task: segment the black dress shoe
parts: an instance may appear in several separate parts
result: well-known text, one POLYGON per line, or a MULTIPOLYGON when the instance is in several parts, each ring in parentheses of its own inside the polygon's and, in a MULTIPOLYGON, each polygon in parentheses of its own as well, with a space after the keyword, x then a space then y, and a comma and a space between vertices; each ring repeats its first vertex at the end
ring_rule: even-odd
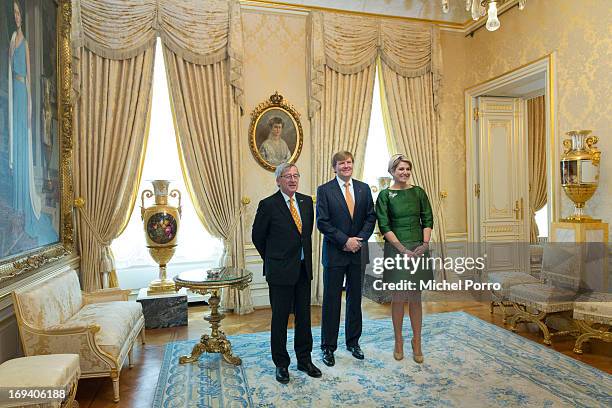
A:
POLYGON ((364 355, 359 345, 355 345, 357 346, 349 346, 348 345, 347 350, 351 352, 354 358, 362 360, 364 359, 364 355))
POLYGON ((283 384, 287 384, 290 380, 288 369, 284 367, 276 367, 276 380, 281 383, 283 384))
POLYGON ((333 352, 329 349, 324 349, 323 352, 323 357, 322 359, 325 365, 331 367, 335 365, 335 360, 333 352))
POLYGON ((319 378, 322 376, 322 372, 311 362, 306 362, 308 363, 298 363, 298 367, 297 365, 298 370, 305 372, 309 376, 315 378, 319 378))

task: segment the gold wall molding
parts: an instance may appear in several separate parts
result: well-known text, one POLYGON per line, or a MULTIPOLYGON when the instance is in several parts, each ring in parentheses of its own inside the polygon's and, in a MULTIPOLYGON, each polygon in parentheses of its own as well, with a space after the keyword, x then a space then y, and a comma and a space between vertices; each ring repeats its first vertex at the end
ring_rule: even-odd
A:
POLYGON ((271 9, 307 12, 315 11, 339 13, 358 16, 378 18, 382 18, 412 22, 432 23, 437 25, 442 29, 448 29, 453 31, 468 32, 467 28, 472 25, 473 20, 469 19, 463 23, 457 23, 440 20, 425 19, 412 17, 396 16, 382 14, 348 10, 344 10, 331 7, 326 7, 310 5, 301 5, 283 2, 260 0, 240 0, 241 6, 248 6, 271 9))
POLYGON ((499 111, 511 111, 513 110, 513 106, 509 104, 508 105, 494 104, 485 104, 484 110, 499 111))
MULTIPOLYGON (((279 1, 261 0, 240 0, 241 6, 247 6, 280 10, 286 10, 302 12, 318 11, 340 13, 359 16, 400 20, 410 22, 417 22, 432 23, 438 25, 441 30, 462 33, 468 35, 472 35, 476 30, 485 25, 487 19, 485 15, 475 22, 472 18, 468 18, 463 22, 453 22, 441 20, 389 15, 384 14, 350 10, 344 10, 336 8, 319 6, 288 3, 279 1)), ((509 0, 498 8, 498 16, 517 5, 518 0, 509 0)))
POLYGON ((488 226, 487 228, 487 232, 492 233, 502 233, 513 232, 514 228, 511 224, 506 226, 488 226))
MULTIPOLYGON (((481 96, 488 95, 500 86, 508 84, 526 77, 544 73, 545 79, 545 87, 547 118, 547 166, 547 189, 552 216, 550 222, 554 221, 559 218, 560 197, 558 183, 558 148, 555 134, 557 127, 557 122, 556 56, 555 51, 496 75, 490 75, 494 67, 487 65, 478 71, 480 78, 490 78, 465 88, 463 96, 464 102, 463 107, 457 109, 463 110, 466 151, 466 175, 467 185, 472 185, 478 182, 475 170, 473 157, 476 152, 474 147, 475 133, 471 116, 476 98, 481 96)), ((475 210, 479 204, 473 200, 467 199, 467 226, 470 240, 478 240, 480 233, 477 227, 478 222, 475 210)), ((471 50, 474 41, 480 43, 486 40, 482 34, 473 39, 467 40, 471 50)), ((506 57, 507 53, 502 54, 509 65, 517 59, 506 57)), ((464 84, 469 83, 471 77, 467 76, 462 79, 464 84)), ((490 50, 499 48, 499 43, 496 47, 492 45, 490 50)))
POLYGON ((508 209, 499 209, 492 205, 492 206, 489 207, 489 211, 490 215, 495 216, 506 216, 510 214, 510 210, 508 209))

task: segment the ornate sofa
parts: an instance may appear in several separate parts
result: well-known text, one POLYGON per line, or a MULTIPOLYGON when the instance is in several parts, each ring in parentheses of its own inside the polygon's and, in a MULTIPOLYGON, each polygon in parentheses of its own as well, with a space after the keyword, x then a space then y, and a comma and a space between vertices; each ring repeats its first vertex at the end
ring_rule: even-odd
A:
POLYGON ((113 382, 114 402, 119 401, 119 379, 120 371, 127 357, 131 368, 132 349, 138 335, 145 341, 144 320, 141 304, 127 301, 129 291, 117 289, 105 289, 91 293, 82 293, 76 271, 67 268, 31 285, 13 291, 13 302, 23 349, 26 356, 51 354, 79 354, 80 360, 81 378, 110 376, 113 382))

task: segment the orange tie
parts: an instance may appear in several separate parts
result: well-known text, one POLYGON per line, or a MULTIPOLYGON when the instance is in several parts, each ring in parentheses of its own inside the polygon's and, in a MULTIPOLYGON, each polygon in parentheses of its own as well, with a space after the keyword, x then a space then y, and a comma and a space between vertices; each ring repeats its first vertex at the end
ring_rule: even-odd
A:
POLYGON ((344 184, 345 190, 345 198, 349 212, 351 216, 351 218, 353 217, 354 209, 354 201, 350 191, 350 183, 346 183, 344 184))
POLYGON ((302 233, 302 224, 299 215, 295 206, 293 197, 291 197, 290 200, 290 212, 300 234, 302 233))

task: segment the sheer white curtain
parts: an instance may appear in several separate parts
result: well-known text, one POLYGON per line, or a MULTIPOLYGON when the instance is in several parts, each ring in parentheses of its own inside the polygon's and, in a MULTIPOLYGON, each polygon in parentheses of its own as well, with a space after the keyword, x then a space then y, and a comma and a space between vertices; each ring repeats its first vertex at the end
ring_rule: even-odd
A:
POLYGON ((390 158, 385 131, 381 101, 381 96, 379 82, 377 73, 374 86, 371 115, 365 154, 363 172, 363 181, 370 185, 378 186, 378 178, 386 176, 391 177, 387 171, 387 165, 390 158))
MULTIPOLYGON (((175 188, 182 192, 182 216, 176 251, 168 266, 168 274, 171 276, 188 265, 216 265, 223 252, 223 245, 221 241, 213 237, 204 229, 195 212, 185 186, 179 161, 176 138, 170 104, 166 74, 160 40, 158 38, 155 59, 151 121, 149 129, 149 138, 138 199, 133 211, 128 225, 122 235, 113 242, 112 246, 120 283, 125 288, 145 287, 157 273, 157 265, 147 251, 140 213, 140 195, 143 190, 152 188, 150 181, 156 179, 171 179, 170 189, 175 188), (145 277, 143 270, 148 271, 145 277)), ((145 206, 151 205, 153 198, 145 202, 145 206)), ((169 199, 171 204, 175 203, 173 199, 169 199)))

